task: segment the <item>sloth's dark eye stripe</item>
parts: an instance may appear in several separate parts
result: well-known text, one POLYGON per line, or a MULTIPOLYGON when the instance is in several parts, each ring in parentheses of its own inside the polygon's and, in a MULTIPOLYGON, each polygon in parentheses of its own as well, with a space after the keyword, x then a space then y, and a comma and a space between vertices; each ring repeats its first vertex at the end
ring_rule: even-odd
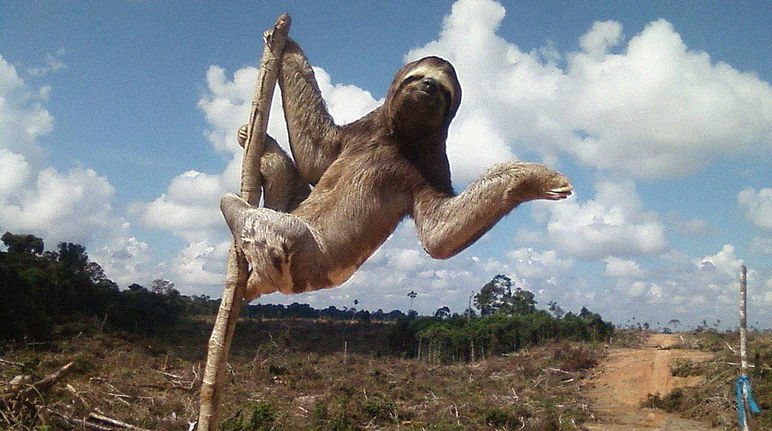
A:
POLYGON ((443 86, 441 86, 441 91, 446 100, 447 104, 450 105, 452 100, 452 97, 450 91, 449 91, 443 86))
POLYGON ((450 109, 452 104, 452 100, 451 93, 443 86, 441 86, 441 92, 444 98, 445 102, 445 106, 444 117, 447 118, 450 112, 450 109))
POLYGON ((417 74, 416 75, 412 75, 407 77, 403 82, 405 84, 417 81, 423 78, 423 75, 417 74))

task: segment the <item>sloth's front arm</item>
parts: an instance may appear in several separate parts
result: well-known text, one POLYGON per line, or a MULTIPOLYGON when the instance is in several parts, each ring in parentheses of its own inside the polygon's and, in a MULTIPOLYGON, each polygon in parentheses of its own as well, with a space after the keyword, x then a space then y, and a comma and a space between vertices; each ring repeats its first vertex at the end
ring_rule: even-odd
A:
POLYGON ((338 156, 341 150, 341 142, 340 129, 334 122, 323 99, 312 68, 302 50, 294 40, 288 38, 282 59, 278 79, 293 158, 301 175, 308 183, 315 185, 329 166, 338 156))
POLYGON ((452 196, 439 192, 427 185, 416 191, 414 198, 413 214, 419 236, 426 251, 434 258, 444 259, 455 255, 473 243, 485 233, 499 220, 519 204, 526 201, 537 199, 559 200, 571 195, 572 186, 565 176, 540 164, 519 162, 510 162, 493 168, 458 195, 452 196))

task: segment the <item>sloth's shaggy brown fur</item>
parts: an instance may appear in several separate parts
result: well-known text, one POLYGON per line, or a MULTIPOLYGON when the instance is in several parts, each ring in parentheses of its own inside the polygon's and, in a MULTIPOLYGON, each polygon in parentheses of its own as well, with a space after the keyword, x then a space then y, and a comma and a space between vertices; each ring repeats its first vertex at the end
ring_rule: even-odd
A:
POLYGON ((536 199, 562 199, 570 194, 572 187, 565 176, 542 165, 522 162, 510 162, 496 166, 460 194, 453 192, 445 145, 449 125, 460 104, 461 90, 453 65, 437 57, 429 57, 407 64, 397 72, 384 104, 355 122, 342 126, 335 125, 324 104, 312 70, 300 47, 289 39, 281 63, 279 82, 294 162, 270 139, 261 166, 265 184, 265 208, 251 207, 235 194, 223 197, 221 207, 227 222, 250 264, 247 299, 271 292, 297 293, 332 287, 345 281, 387 238, 406 215, 412 217, 425 250, 434 258, 448 258, 466 248, 521 202, 536 199))

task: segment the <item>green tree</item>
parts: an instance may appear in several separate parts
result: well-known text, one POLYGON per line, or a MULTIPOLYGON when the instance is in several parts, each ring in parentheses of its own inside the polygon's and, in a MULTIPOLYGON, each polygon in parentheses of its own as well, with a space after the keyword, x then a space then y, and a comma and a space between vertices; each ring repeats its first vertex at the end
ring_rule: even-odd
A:
POLYGON ((483 316, 493 314, 499 311, 504 305, 504 299, 508 294, 511 295, 511 279, 504 275, 499 274, 481 288, 480 292, 474 296, 474 304, 483 316))
POLYGON ((532 292, 518 288, 514 292, 508 291, 504 299, 504 304, 503 311, 509 314, 525 314, 534 312, 536 303, 534 295, 532 292))
POLYGON ((436 310, 434 317, 441 319, 445 319, 450 317, 451 313, 449 307, 445 306, 442 307, 436 310))
POLYGON ((39 255, 43 252, 44 244, 42 239, 33 235, 27 234, 16 235, 9 232, 5 232, 2 237, 2 241, 7 247, 9 253, 16 254, 22 253, 39 255))
POLYGON ((500 274, 495 276, 492 280, 482 287, 480 292, 474 297, 475 305, 480 311, 483 316, 497 313, 510 314, 525 314, 534 312, 536 302, 532 292, 517 287, 513 292, 511 278, 500 274))
POLYGON ((142 286, 136 283, 132 283, 132 284, 128 286, 128 290, 131 291, 143 290, 147 290, 142 286))
POLYGON ((49 338, 52 332, 52 321, 47 309, 51 282, 49 272, 45 270, 45 261, 40 257, 25 253, 13 253, 9 252, 0 252, 0 299, 0 340, 45 339, 49 338))
POLYGON ((150 291, 157 294, 167 294, 165 295, 171 294, 176 291, 174 283, 168 280, 164 279, 156 279, 151 282, 151 286, 150 291))
POLYGON ((65 268, 77 273, 86 274, 89 266, 89 262, 85 247, 79 244, 67 242, 60 242, 58 245, 58 249, 57 260, 64 265, 65 268))

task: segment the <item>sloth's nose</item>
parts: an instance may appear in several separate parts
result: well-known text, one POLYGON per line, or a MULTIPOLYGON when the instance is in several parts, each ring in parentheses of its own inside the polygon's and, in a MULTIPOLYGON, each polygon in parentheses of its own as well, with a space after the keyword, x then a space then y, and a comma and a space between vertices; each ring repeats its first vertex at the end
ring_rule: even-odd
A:
POLYGON ((426 77, 421 80, 421 86, 422 90, 426 91, 427 93, 432 94, 437 90, 438 84, 436 80, 430 77, 426 77))

